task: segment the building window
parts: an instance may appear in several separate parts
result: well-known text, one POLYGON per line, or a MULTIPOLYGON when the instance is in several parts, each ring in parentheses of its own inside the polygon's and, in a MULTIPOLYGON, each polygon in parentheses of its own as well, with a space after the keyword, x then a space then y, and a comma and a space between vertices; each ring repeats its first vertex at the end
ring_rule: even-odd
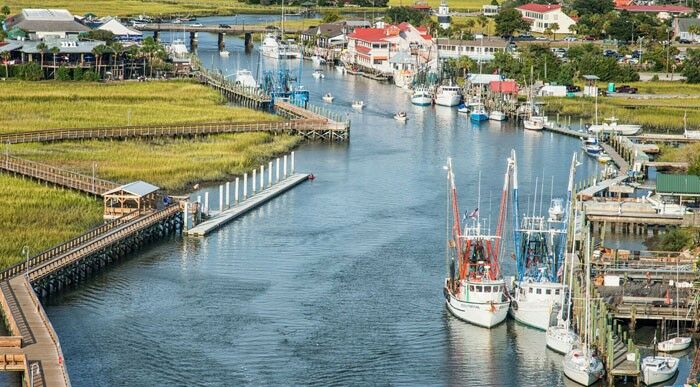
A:
POLYGON ((560 295, 560 289, 555 289, 555 295, 560 295))
POLYGON ((470 285, 469 288, 471 292, 472 290, 472 293, 475 289, 474 285, 470 285))
POLYGON ((483 291, 482 286, 476 286, 476 290, 477 292, 481 292, 483 291))
POLYGON ((546 293, 547 295, 551 295, 551 289, 546 289, 546 293))
POLYGON ((542 294, 542 289, 538 288, 536 291, 536 294, 542 294))
POLYGON ((533 288, 529 288, 529 293, 533 293, 533 288))

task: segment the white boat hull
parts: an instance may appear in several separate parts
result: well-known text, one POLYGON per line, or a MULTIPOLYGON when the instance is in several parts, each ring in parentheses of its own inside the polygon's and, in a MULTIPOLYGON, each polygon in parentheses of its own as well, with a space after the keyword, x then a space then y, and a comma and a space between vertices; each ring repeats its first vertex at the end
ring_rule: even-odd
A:
POLYGON ((498 111, 493 111, 489 113, 489 118, 490 120, 499 121, 505 121, 507 118, 506 114, 502 112, 498 111))
POLYGON ((323 97, 323 101, 327 103, 332 103, 334 99, 334 97, 323 97))
POLYGON ((453 315, 461 320, 486 328, 491 328, 503 322, 507 316, 509 306, 509 302, 495 303, 475 303, 460 301, 447 291, 448 297, 446 301, 447 308, 453 315))
POLYGON ((541 330, 546 331, 550 324, 551 307, 552 306, 540 303, 518 303, 518 309, 511 308, 510 311, 511 316, 517 321, 525 325, 541 330))
POLYGON ((671 339, 658 343, 657 349, 662 352, 675 352, 684 350, 690 347, 692 340, 690 337, 678 337, 671 339))
POLYGON ((651 357, 644 358, 641 365, 641 369, 643 381, 646 385, 651 385, 660 383, 669 380, 675 375, 678 370, 679 359, 672 357, 651 357), (647 366, 646 362, 650 360, 660 362, 664 364, 662 367, 652 366, 647 366))
POLYGON ((574 347, 578 345, 579 339, 577 335, 572 331, 563 326, 552 326, 547 329, 546 338, 546 346, 554 351, 564 355, 571 351, 574 347))
POLYGON ((422 106, 428 106, 432 105, 432 98, 425 96, 417 96, 411 98, 411 103, 415 105, 422 106))
POLYGON ((453 107, 459 105, 461 101, 461 95, 437 95, 435 99, 435 104, 441 106, 453 107))
POLYGON ((592 364, 587 366, 581 366, 571 359, 574 353, 578 353, 581 357, 582 363, 587 363, 590 359, 586 359, 579 350, 573 350, 566 355, 563 361, 564 374, 570 379, 584 386, 590 386, 602 377, 604 373, 602 362, 600 360, 593 358, 592 364))
POLYGON ((625 125, 627 124, 619 125, 610 125, 606 124, 598 125, 593 124, 588 128, 589 132, 597 134, 598 133, 605 133, 622 135, 627 136, 632 136, 638 134, 642 129, 640 125, 625 125))
POLYGON ((544 129, 544 124, 542 121, 538 120, 533 120, 527 119, 529 120, 524 120, 523 124, 525 129, 530 130, 540 131, 544 129))

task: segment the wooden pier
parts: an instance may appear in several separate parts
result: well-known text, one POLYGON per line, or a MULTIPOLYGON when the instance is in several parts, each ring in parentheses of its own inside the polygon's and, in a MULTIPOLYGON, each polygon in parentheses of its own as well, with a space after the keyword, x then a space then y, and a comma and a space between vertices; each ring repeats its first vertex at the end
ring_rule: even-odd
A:
POLYGON ((230 222, 246 214, 252 210, 266 203, 296 186, 309 179, 309 174, 294 174, 273 185, 269 186, 265 189, 236 205, 228 209, 218 212, 211 218, 188 230, 187 235, 204 236, 230 222))
POLYGON ((560 134, 578 138, 587 138, 588 136, 587 134, 579 131, 573 130, 567 127, 560 125, 556 123, 549 123, 544 126, 544 130, 560 134))
POLYGON ((230 102, 246 107, 258 110, 270 111, 272 107, 272 98, 259 88, 251 87, 246 87, 226 79, 223 75, 210 72, 202 68, 198 73, 197 77, 200 82, 213 88, 219 92, 230 102))

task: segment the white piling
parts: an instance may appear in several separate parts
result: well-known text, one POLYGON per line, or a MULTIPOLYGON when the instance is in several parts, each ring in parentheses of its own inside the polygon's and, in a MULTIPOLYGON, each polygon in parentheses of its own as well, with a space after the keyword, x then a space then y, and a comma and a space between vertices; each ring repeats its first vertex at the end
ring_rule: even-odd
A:
POLYGON ((209 214, 209 193, 207 190, 204 194, 204 211, 208 216, 209 214))
POLYGON ((270 161, 268 165, 268 187, 271 187, 272 185, 272 171, 273 163, 270 161))
POLYGON ((183 226, 184 230, 188 230, 189 228, 188 222, 189 220, 189 203, 187 200, 185 203, 183 217, 183 226))
POLYGON ((223 193, 224 187, 225 186, 221 185, 219 187, 219 211, 222 212, 223 212, 224 208, 223 209, 224 197, 224 191, 223 193))
POLYGON ((235 189, 234 204, 238 204, 239 200, 239 179, 240 178, 236 177, 235 182, 235 189))
POLYGON ((256 184, 256 177, 257 169, 254 169, 252 175, 252 193, 255 194, 256 192, 257 185, 256 184))
POLYGON ((225 204, 227 208, 230 208, 230 182, 226 182, 226 186, 225 191, 226 191, 225 196, 225 204))
POLYGON ((247 199, 247 173, 244 174, 243 187, 243 198, 244 200, 247 199))
POLYGON ((280 178, 280 160, 278 157, 276 160, 276 182, 279 182, 280 178))
POLYGON ((293 151, 291 152, 290 175, 293 175, 295 172, 295 152, 293 151))
POLYGON ((197 202, 200 206, 201 209, 202 200, 201 199, 201 195, 198 195, 197 198, 197 202))
POLYGON ((287 155, 284 155, 283 160, 283 178, 286 178, 287 176, 287 155))
POLYGON ((260 190, 262 191, 264 188, 264 167, 262 164, 260 167, 260 190))

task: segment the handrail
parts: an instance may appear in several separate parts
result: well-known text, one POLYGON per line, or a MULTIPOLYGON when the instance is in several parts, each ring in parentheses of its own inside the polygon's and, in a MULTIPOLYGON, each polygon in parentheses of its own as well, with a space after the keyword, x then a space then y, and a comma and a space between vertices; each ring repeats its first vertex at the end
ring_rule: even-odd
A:
MULTIPOLYGON (((47 330, 56 350, 60 367, 66 386, 70 387, 71 385, 64 362, 64 358, 59 339, 50 321, 38 299, 35 292, 31 287, 26 279, 23 279, 22 282, 30 296, 30 298, 47 330)), ((31 372, 30 368, 29 372, 31 372)))
MULTIPOLYGON (((29 267, 45 262, 53 257, 106 232, 116 227, 124 224, 133 219, 134 211, 113 220, 94 227, 86 232, 71 239, 53 246, 30 258, 29 263, 29 267)), ((27 260, 22 261, 0 272, 0 281, 6 280, 24 272, 26 269, 27 260)))

